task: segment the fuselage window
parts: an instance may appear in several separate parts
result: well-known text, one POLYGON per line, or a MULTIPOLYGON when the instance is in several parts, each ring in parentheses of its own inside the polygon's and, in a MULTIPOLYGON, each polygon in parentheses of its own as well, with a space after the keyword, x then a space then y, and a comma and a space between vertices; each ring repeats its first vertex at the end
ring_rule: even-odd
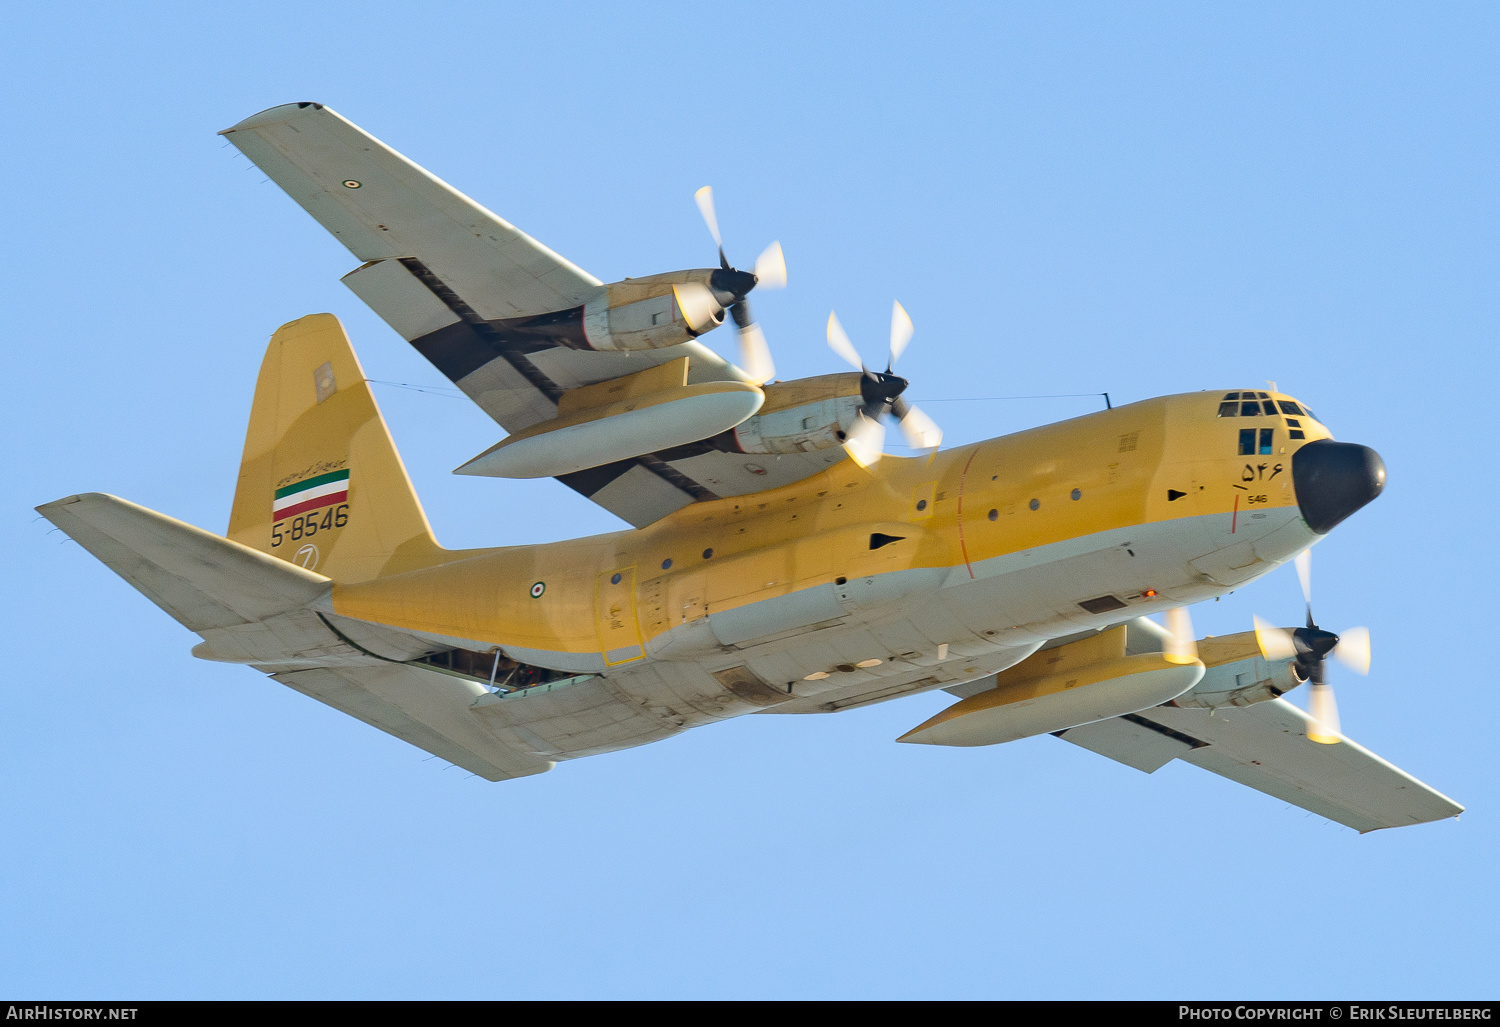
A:
POLYGON ((1239 403, 1235 402, 1224 402, 1220 404, 1217 417, 1233 417, 1238 415, 1239 407, 1239 403))
POLYGON ((1260 403, 1255 401, 1241 403, 1241 416, 1259 416, 1261 412, 1260 403))
POLYGON ((1272 452, 1274 429, 1268 428, 1255 429, 1247 428, 1239 431, 1239 455, 1270 455, 1272 452))
POLYGON ((1278 402, 1282 412, 1287 415, 1294 416, 1303 416, 1303 411, 1297 403, 1283 400, 1278 402))

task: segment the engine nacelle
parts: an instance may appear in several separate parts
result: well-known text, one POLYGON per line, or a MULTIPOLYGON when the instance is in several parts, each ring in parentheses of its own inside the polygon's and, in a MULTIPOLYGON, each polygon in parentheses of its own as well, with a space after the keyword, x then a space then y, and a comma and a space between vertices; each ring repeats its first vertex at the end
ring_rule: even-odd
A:
POLYGON ((1192 690, 1176 698, 1173 705, 1186 708, 1209 708, 1240 707, 1277 698, 1304 683, 1294 659, 1266 660, 1260 652, 1253 631, 1233 635, 1204 638, 1197 643, 1199 654, 1207 668, 1204 676, 1192 690))
POLYGON ((590 348, 601 351, 627 351, 665 348, 683 344, 721 325, 725 317, 725 301, 731 297, 721 289, 713 288, 713 269, 696 269, 621 281, 600 287, 596 296, 584 306, 582 330, 590 348))
POLYGON ((758 413, 735 427, 731 433, 734 451, 750 454, 787 454, 816 451, 841 445, 846 439, 863 404, 859 373, 850 372, 770 384, 762 387, 767 398, 758 413))

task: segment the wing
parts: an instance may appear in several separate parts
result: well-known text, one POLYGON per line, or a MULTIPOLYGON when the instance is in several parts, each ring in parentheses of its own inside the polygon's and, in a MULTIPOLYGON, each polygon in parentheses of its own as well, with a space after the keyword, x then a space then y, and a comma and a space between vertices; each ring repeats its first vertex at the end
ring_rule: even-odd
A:
POLYGON ((433 646, 402 631, 323 614, 316 609, 332 588, 329 579, 148 509, 108 495, 89 494, 65 498, 38 508, 39 512, 186 627, 205 638, 193 653, 203 658, 250 664, 285 684, 491 781, 544 772, 553 765, 496 737, 470 706, 489 691, 476 683, 400 662, 431 653, 433 646))
POLYGON ((222 133, 360 259, 367 262, 420 255, 425 267, 467 300, 482 318, 507 318, 570 308, 586 302, 600 281, 531 238, 319 103, 294 103, 262 111, 222 133))
MULTIPOLYGON (((604 292, 599 281, 321 104, 297 102, 263 111, 221 133, 365 263, 342 279, 347 285, 509 433, 554 417, 562 391, 610 380, 688 355, 690 383, 750 380, 743 372, 698 342, 646 351, 600 352, 588 348, 583 307, 604 292)), ((843 450, 756 460, 702 446, 682 452, 648 455, 558 479, 638 527, 695 501, 758 491, 804 478, 843 458, 843 450)))
POLYGON ((1314 743, 1307 738, 1309 716, 1282 698, 1239 708, 1215 711, 1156 707, 1126 716, 1060 732, 1057 736, 1150 774, 1175 757, 1362 832, 1440 820, 1459 815, 1465 808, 1347 738, 1333 745, 1314 743))

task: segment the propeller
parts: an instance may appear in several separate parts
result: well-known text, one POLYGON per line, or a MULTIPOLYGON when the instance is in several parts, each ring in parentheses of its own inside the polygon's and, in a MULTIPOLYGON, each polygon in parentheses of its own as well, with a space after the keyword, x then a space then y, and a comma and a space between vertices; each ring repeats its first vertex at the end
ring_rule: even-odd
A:
POLYGON ((1167 611, 1166 616, 1167 626, 1170 636, 1166 642, 1164 654, 1167 661, 1176 664, 1190 664, 1199 660, 1196 641, 1187 607, 1176 607, 1167 611))
POLYGON ((763 332, 753 318, 745 297, 753 288, 776 289, 786 287, 787 275, 783 252, 779 242, 772 242, 757 258, 751 272, 735 269, 727 260, 716 215, 712 187, 704 186, 695 193, 695 202, 718 249, 720 268, 712 273, 710 289, 715 300, 728 309, 738 329, 741 365, 756 384, 762 384, 775 376, 775 367, 763 332))
POLYGON ((1311 552, 1305 549, 1294 561, 1306 605, 1306 626, 1289 631, 1271 624, 1258 616, 1254 617, 1256 639, 1262 654, 1269 660, 1295 659, 1300 676, 1310 683, 1309 713, 1315 722, 1307 737, 1316 742, 1331 744, 1340 740, 1340 722, 1332 687, 1326 681, 1325 662, 1330 655, 1346 667, 1362 675, 1369 673, 1371 655, 1369 630, 1362 627, 1348 629, 1342 636, 1319 628, 1312 613, 1311 552))
POLYGON ((915 450, 935 450, 941 443, 942 431, 932 419, 918 408, 907 403, 901 396, 910 382, 892 373, 893 365, 909 344, 914 332, 912 320, 899 302, 893 302, 888 362, 885 372, 872 371, 864 365, 862 358, 834 313, 830 313, 827 325, 827 338, 830 348, 847 362, 862 371, 861 388, 862 406, 845 445, 852 458, 862 466, 868 466, 879 460, 883 453, 885 429, 880 419, 887 414, 895 418, 910 447, 915 450))

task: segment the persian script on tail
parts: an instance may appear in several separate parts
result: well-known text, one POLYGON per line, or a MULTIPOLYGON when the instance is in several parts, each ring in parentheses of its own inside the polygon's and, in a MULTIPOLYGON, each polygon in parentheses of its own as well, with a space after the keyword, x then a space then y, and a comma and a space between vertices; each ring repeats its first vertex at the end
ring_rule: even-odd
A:
MULTIPOLYGON (((966 748, 1049 734, 1146 773, 1179 759, 1362 831, 1454 818, 1463 807, 1342 735, 1329 659, 1362 674, 1370 670, 1369 632, 1324 630, 1313 617, 1310 548, 1382 492, 1386 469, 1372 448, 1335 441, 1324 422, 1292 395, 1241 387, 1159 397, 949 450, 936 422, 906 401, 895 363, 916 333, 912 318, 895 303, 885 370, 868 367, 834 314, 820 329, 853 370, 782 382, 748 296, 788 281, 780 244, 767 245, 748 271, 731 264, 709 188, 695 198, 717 248, 717 265, 603 283, 318 103, 294 103, 255 114, 223 135, 354 254, 346 285, 502 428, 505 436, 456 471, 487 478, 549 477, 622 519, 621 531, 559 543, 450 551, 437 543, 341 324, 317 313, 276 330, 259 373, 228 531, 222 537, 105 494, 70 495, 39 511, 199 637, 195 656, 243 664, 491 781, 524 776, 744 714, 828 714, 942 689, 957 701, 901 736, 901 742, 966 748), (1195 638, 1187 607, 1242 587, 1293 561, 1308 605, 1305 624, 1283 627, 1260 621, 1231 637, 1195 638), (729 320, 737 327, 737 364, 699 341, 729 320), (895 424, 918 457, 885 456, 886 424, 895 424), (1305 690, 1306 711, 1284 697, 1305 690)), ((486 503, 505 482, 473 483, 486 503)))

